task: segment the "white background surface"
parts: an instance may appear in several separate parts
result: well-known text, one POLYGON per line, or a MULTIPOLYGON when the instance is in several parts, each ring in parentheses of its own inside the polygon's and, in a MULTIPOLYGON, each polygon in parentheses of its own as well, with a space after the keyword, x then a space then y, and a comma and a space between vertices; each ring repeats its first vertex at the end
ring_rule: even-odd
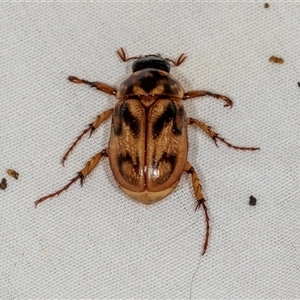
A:
POLYGON ((0 177, 7 177, 8 188, 0 193, 0 298, 7 298, 234 298, 299 298, 300 267, 299 202, 299 127, 300 89, 297 84, 300 79, 300 3, 271 3, 267 10, 261 2, 247 3, 222 3, 1 3, 0 16, 0 92, 0 177), (72 84, 66 80, 69 74, 93 81, 98 80, 117 87, 131 73, 131 63, 123 64, 115 53, 122 45, 129 55, 160 53, 163 57, 177 58, 183 51, 188 57, 185 63, 171 72, 187 90, 204 89, 231 97, 235 103, 232 109, 224 108, 221 102, 209 97, 187 101, 185 105, 188 115, 206 122, 230 142, 244 146, 260 146, 260 152, 235 151, 219 143, 219 148, 198 128, 189 128, 190 149, 189 160, 201 178, 211 220, 211 234, 207 254, 200 256, 204 240, 205 225, 202 211, 194 213, 194 197, 190 177, 184 174, 177 189, 162 201, 150 206, 135 203, 117 187, 105 158, 81 188, 77 183, 66 192, 34 209, 33 201, 65 185, 91 156, 108 145, 110 122, 106 122, 90 139, 84 138, 63 167, 59 163, 64 153, 79 133, 101 112, 115 105, 115 98, 85 86, 72 84), (271 64, 267 59, 272 55, 282 56, 286 62, 281 65, 271 64), (5 170, 11 167, 21 173, 18 181, 6 175, 5 170), (250 194, 258 199, 256 207, 248 206, 250 194))

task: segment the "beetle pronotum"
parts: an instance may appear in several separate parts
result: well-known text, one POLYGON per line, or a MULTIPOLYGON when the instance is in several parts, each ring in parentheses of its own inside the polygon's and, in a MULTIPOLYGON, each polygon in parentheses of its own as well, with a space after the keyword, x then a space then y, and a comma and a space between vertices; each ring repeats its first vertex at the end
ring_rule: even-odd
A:
POLYGON ((253 147, 240 147, 231 144, 221 137, 203 122, 186 116, 182 101, 198 97, 209 96, 225 101, 225 107, 231 107, 233 103, 228 97, 210 92, 201 90, 185 92, 180 83, 170 73, 170 63, 178 67, 186 58, 185 54, 180 55, 176 61, 156 55, 137 56, 127 58, 124 49, 120 48, 117 53, 123 62, 135 60, 132 66, 133 73, 121 84, 118 90, 111 86, 101 82, 92 82, 72 76, 67 79, 73 83, 89 85, 107 94, 115 96, 117 102, 114 108, 109 109, 98 116, 78 137, 62 158, 63 165, 70 153, 85 134, 91 134, 108 118, 112 116, 111 132, 109 146, 95 155, 85 166, 69 183, 59 190, 41 198, 35 202, 35 206, 44 201, 57 195, 66 190, 79 179, 82 186, 84 180, 98 164, 102 157, 108 157, 113 174, 120 188, 133 199, 146 204, 154 203, 164 198, 177 186, 183 172, 191 174, 193 187, 196 199, 195 211, 202 207, 205 215, 206 223, 206 233, 202 256, 207 248, 210 228, 209 219, 200 181, 193 167, 187 160, 188 147, 187 126, 193 124, 203 130, 217 145, 217 141, 221 141, 229 147, 236 149, 253 151, 260 149, 253 147))

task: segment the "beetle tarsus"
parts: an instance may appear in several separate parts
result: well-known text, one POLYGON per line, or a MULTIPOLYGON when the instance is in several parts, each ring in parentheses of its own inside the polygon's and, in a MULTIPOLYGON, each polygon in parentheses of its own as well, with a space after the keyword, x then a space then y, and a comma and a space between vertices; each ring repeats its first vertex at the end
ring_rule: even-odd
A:
POLYGON ((253 151, 260 150, 260 148, 258 147, 242 147, 233 145, 228 142, 223 138, 221 137, 217 134, 214 134, 216 135, 212 137, 216 145, 218 146, 217 141, 218 140, 222 142, 228 146, 228 147, 238 150, 249 151, 253 151))
POLYGON ((89 125, 90 127, 86 128, 76 139, 71 146, 64 155, 61 161, 61 162, 64 167, 64 164, 67 158, 72 151, 75 147, 77 144, 81 139, 87 132, 91 131, 90 136, 92 135, 93 129, 92 131, 91 125, 89 125))
POLYGON ((204 211, 206 222, 206 232, 202 255, 205 253, 208 245, 210 227, 209 220, 208 211, 206 206, 204 196, 203 198, 202 187, 199 178, 196 173, 194 169, 189 162, 186 162, 184 170, 186 173, 191 174, 192 178, 192 182, 195 195, 197 202, 195 209, 195 211, 197 210, 202 206, 204 211))
POLYGON ((71 152, 84 135, 90 131, 90 133, 89 137, 91 137, 91 136, 96 129, 108 118, 109 118, 113 111, 113 109, 108 109, 108 110, 97 116, 97 117, 93 123, 89 124, 89 127, 84 130, 76 139, 69 149, 68 150, 64 155, 61 161, 61 162, 64 166, 64 163, 71 152))
POLYGON ((84 84, 88 85, 108 94, 112 95, 116 95, 117 92, 115 88, 111 87, 111 86, 101 82, 94 82, 88 81, 84 79, 80 79, 74 76, 69 76, 68 79, 70 81, 77 84, 84 84))
POLYGON ((61 189, 55 192, 43 197, 38 200, 34 202, 35 206, 36 209, 37 205, 46 200, 55 196, 57 196, 62 192, 66 190, 74 183, 79 179, 82 177, 78 174, 77 176, 72 179, 71 180, 68 184, 61 189))
POLYGON ((244 150, 253 151, 258 150, 261 148, 255 147, 242 147, 233 145, 228 142, 223 138, 218 135, 220 134, 218 134, 212 130, 210 126, 207 125, 203 122, 199 120, 191 118, 187 118, 187 124, 189 125, 194 124, 204 131, 206 134, 212 138, 216 146, 219 147, 217 143, 217 139, 218 140, 222 142, 228 146, 228 147, 233 148, 237 150, 244 150))
POLYGON ((203 248, 202 255, 204 255, 206 251, 208 244, 210 228, 210 224, 209 222, 210 220, 208 214, 208 210, 205 204, 205 200, 203 199, 202 199, 198 202, 197 206, 199 203, 199 208, 202 205, 205 215, 206 225, 206 233, 205 240, 203 248))
POLYGON ((85 166, 81 171, 77 173, 77 176, 72 179, 71 180, 68 184, 61 189, 53 193, 43 197, 36 201, 35 202, 35 207, 40 203, 48 199, 58 195, 62 192, 66 190, 74 183, 79 179, 80 179, 80 184, 82 188, 84 181, 84 180, 93 170, 97 165, 102 157, 106 157, 108 149, 104 149, 99 153, 94 156, 87 162, 85 166))
POLYGON ((213 97, 217 99, 221 99, 221 100, 225 101, 224 107, 230 107, 230 109, 233 105, 233 103, 231 99, 223 95, 218 94, 207 91, 200 90, 196 90, 194 91, 190 91, 185 93, 184 96, 183 100, 191 99, 197 97, 209 96, 213 97))

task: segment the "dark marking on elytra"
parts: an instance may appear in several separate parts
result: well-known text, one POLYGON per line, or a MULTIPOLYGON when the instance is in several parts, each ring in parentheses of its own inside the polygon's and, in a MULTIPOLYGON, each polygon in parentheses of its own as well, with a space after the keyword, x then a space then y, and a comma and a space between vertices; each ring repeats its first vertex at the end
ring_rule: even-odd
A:
POLYGON ((164 127, 164 126, 168 125, 171 121, 173 121, 173 125, 172 132, 177 136, 182 134, 183 124, 181 118, 184 113, 183 109, 180 108, 178 112, 177 113, 177 108, 174 103, 175 102, 170 102, 164 111, 160 116, 154 123, 152 129, 152 135, 154 139, 158 137, 161 133, 164 127))
POLYGON ((140 127, 140 121, 131 113, 127 102, 125 101, 116 109, 114 119, 113 121, 115 126, 114 127, 114 134, 118 136, 122 134, 123 127, 123 122, 128 126, 129 126, 131 132, 134 138, 138 138, 139 137, 140 127))
POLYGON ((130 183, 134 183, 138 177, 139 173, 140 162, 138 156, 136 156, 136 162, 134 162, 131 156, 127 151, 126 154, 127 155, 120 154, 118 155, 117 160, 117 164, 120 172, 125 180, 130 183), (133 169, 134 171, 134 176, 128 176, 129 173, 130 175, 130 167, 132 171, 133 169), (123 171, 127 170, 126 171, 126 172, 123 171))
POLYGON ((171 169, 170 174, 174 171, 176 163, 176 156, 177 155, 173 154, 168 155, 167 152, 164 152, 162 156, 158 162, 158 165, 164 162, 166 162, 170 164, 171 169))
POLYGON ((167 154, 167 152, 163 152, 163 153, 160 159, 156 162, 156 154, 155 152, 152 158, 152 168, 155 169, 160 170, 160 174, 159 175, 155 180, 158 184, 161 184, 165 182, 169 179, 173 172, 175 168, 177 161, 177 156, 174 154, 167 154))

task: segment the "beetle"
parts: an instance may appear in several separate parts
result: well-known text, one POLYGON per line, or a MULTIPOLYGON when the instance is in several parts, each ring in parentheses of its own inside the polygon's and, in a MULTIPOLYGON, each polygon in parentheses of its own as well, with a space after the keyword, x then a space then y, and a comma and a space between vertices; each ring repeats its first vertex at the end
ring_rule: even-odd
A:
POLYGON ((177 186, 183 172, 191 175, 196 202, 195 211, 202 207, 205 215, 206 225, 206 232, 202 255, 206 252, 210 231, 209 217, 199 178, 191 164, 187 161, 188 147, 187 125, 195 125, 204 131, 217 145, 217 141, 221 141, 229 147, 236 149, 253 151, 260 149, 255 147, 240 147, 231 144, 221 137, 207 125, 201 121, 187 116, 182 101, 198 97, 209 96, 225 101, 224 107, 232 107, 233 101, 225 96, 202 90, 185 92, 182 86, 170 73, 171 63, 176 67, 185 61, 186 57, 183 53, 175 61, 168 58, 162 58, 160 54, 141 56, 126 57, 125 49, 121 48, 116 52, 124 63, 134 59, 132 66, 132 74, 126 79, 121 84, 118 90, 111 86, 101 82, 92 82, 72 76, 68 77, 69 81, 78 84, 86 84, 116 98, 117 102, 114 108, 108 109, 97 117, 77 138, 62 158, 63 165, 71 152, 84 135, 93 133, 107 118, 112 117, 111 130, 109 146, 91 158, 85 166, 69 183, 59 190, 41 198, 35 202, 35 207, 42 202, 57 195, 66 190, 79 179, 82 187, 85 178, 89 175, 103 157, 108 157, 111 169, 118 185, 130 197, 145 204, 152 204, 164 198, 177 186))

